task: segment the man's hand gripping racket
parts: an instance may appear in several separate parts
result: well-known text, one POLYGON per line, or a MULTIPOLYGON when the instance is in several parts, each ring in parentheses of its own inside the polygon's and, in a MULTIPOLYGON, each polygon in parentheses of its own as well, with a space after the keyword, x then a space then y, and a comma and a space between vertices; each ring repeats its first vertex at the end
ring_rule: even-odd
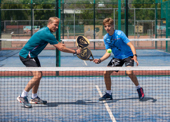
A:
POLYGON ((76 44, 78 48, 81 48, 81 50, 80 54, 77 54, 77 57, 83 60, 88 60, 93 61, 94 59, 94 58, 91 51, 88 47, 88 46, 90 43, 88 39, 86 37, 82 36, 78 36, 76 40, 76 44))

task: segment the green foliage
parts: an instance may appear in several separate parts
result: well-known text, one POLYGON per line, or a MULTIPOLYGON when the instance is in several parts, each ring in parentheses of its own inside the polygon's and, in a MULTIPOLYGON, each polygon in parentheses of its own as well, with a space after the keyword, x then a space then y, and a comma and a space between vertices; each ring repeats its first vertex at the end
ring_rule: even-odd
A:
MULTIPOLYGON (((31 4, 2 4, 1 9, 21 9, 19 10, 2 10, 1 14, 2 14, 1 16, 2 20, 30 20, 31 18, 31 4), (25 9, 30 9, 28 10, 23 10, 25 9)), ((33 8, 34 10, 34 19, 37 20, 47 20, 49 17, 54 16, 55 16, 55 10, 44 10, 47 9, 54 9, 55 7, 55 5, 53 4, 33 4, 32 10, 33 8), (40 10, 35 10, 37 9, 42 9, 40 10)))
POLYGON ((27 4, 31 3, 31 0, 1 0, 1 3, 4 4, 27 4))
POLYGON ((35 4, 55 4, 56 0, 1 0, 1 3, 4 4, 31 4, 31 2, 35 4))
MULTIPOLYGON (((4 9, 24 9, 22 10, 2 10, 2 20, 12 20, 10 19, 17 20, 30 20, 31 18, 31 4, 30 5, 31 0, 0 0, 2 1, 1 8, 4 9), (17 3, 15 4, 11 4, 11 2, 11 1, 17 3), (30 10, 23 10, 25 9, 30 9, 30 10), (18 4, 19 3, 25 3, 23 4, 18 4), (10 4, 4 4, 6 3, 10 3, 10 4)), ((73 0, 64 0, 64 7, 68 9, 79 9, 81 12, 77 18, 76 16, 76 22, 80 21, 84 21, 83 24, 89 24, 89 23, 93 24, 93 21, 87 21, 89 20, 93 20, 94 14, 94 7, 93 0, 80 0, 74 1, 74 5, 72 1, 73 0)), ((46 20, 50 17, 56 15, 55 4, 49 4, 51 3, 55 3, 56 0, 33 0, 33 4, 34 3, 32 8, 34 9, 34 19, 37 20, 46 20), (54 9, 52 10, 44 10, 46 9, 54 9), (37 10, 40 9, 42 10, 37 10)), ((109 10, 104 10, 101 8, 116 8, 119 6, 116 4, 117 0, 101 0, 96 0, 95 9, 95 13, 96 21, 101 20, 107 17, 113 17, 113 9, 108 11, 109 10), (105 6, 100 8, 97 3, 102 1, 103 2, 105 6), (108 2, 109 1, 109 3, 113 3, 112 4, 108 4, 108 2)), ((144 9, 136 10, 136 19, 139 20, 154 20, 155 18, 155 12, 154 10, 144 9)), ((137 4, 130 4, 128 5, 132 8, 155 8, 155 0, 133 0, 133 3, 139 3, 137 4), (148 4, 141 4, 143 3, 150 3, 148 4)), ((74 20, 73 16, 71 16, 64 18, 65 23, 70 23, 66 21, 68 20, 74 20)), ((129 11, 128 17, 133 19, 134 13, 129 11)), ((121 16, 122 19, 124 19, 124 10, 122 9, 121 16)), ((119 12, 115 11, 115 19, 118 19, 118 13, 119 12)), ((157 4, 157 8, 161 8, 161 4, 157 4)), ((158 12, 158 18, 160 18, 160 12, 158 12)), ((122 4, 122 8, 123 8, 125 4, 122 4)), ((61 6, 61 9, 63 9, 63 6, 61 6)), ((62 2, 63 0, 61 0, 61 4, 62 2)), ((165 1, 167 0, 162 0, 165 1)))
POLYGON ((55 4, 56 0, 32 0, 34 4, 55 4))
POLYGON ((64 0, 64 3, 69 4, 93 4, 93 1, 95 0, 75 0, 77 1, 73 0, 64 0))
MULTIPOLYGON (((28 14, 29 16, 30 14, 30 10, 26 11, 28 10, 23 11, 25 10, 2 10, 1 13, 1 19, 4 20, 28 20, 29 18, 28 14)), ((2 4, 1 7, 1 9, 22 9, 24 6, 25 9, 29 8, 29 5, 14 4, 2 4)))
MULTIPOLYGON (((136 16, 136 19, 139 20, 154 20, 155 18, 155 9, 156 5, 155 0, 149 0, 146 2, 150 4, 133 4, 132 3, 132 8, 155 8, 153 9, 136 9, 136 15, 140 15, 141 16, 136 16)), ((135 3, 139 2, 137 3, 142 3, 143 0, 134 0, 134 3, 137 2, 135 3)), ((158 3, 157 6, 157 8, 161 8, 161 4, 158 3)), ((160 14, 162 13, 158 12, 158 17, 157 15, 158 19, 160 19, 160 14)))
POLYGON ((49 17, 55 16, 56 11, 54 10, 44 10, 47 9, 54 9, 55 6, 52 4, 38 4, 40 5, 35 5, 34 4, 33 9, 35 9, 34 12, 34 19, 37 20, 48 20, 49 17), (35 10, 37 9, 43 9, 41 10, 35 10))
POLYGON ((134 0, 130 3, 133 4, 139 4, 137 5, 144 4, 153 4, 161 1, 159 0, 134 0))

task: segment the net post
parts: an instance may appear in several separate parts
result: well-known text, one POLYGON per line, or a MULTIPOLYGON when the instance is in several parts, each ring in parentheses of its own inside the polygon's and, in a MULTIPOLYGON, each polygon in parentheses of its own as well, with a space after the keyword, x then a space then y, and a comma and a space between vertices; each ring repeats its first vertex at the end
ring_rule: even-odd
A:
MULTIPOLYGON (((168 1, 166 1, 167 5, 166 3, 166 38, 168 38, 168 1)), ((168 52, 168 41, 166 39, 166 52, 168 52)))
MULTIPOLYGON (((59 19, 60 17, 60 0, 56 0, 56 15, 59 19)), ((56 51, 56 67, 60 67, 60 52, 57 48, 56 51)), ((60 28, 61 24, 59 22, 59 26, 57 31, 56 32, 56 41, 57 39, 60 43, 60 28)), ((59 71, 56 71, 56 76, 59 76, 59 71)))
POLYGON ((125 5, 125 31, 127 38, 128 36, 128 0, 124 1, 126 2, 125 5))
POLYGON ((118 0, 118 29, 121 30, 121 0, 118 0))
POLYGON ((62 34, 64 40, 64 0, 62 0, 62 27, 63 25, 62 34))
POLYGON ((33 0, 31 0, 31 37, 33 34, 33 0))
MULTIPOLYGON (((156 0, 155 7, 155 38, 157 38, 157 0, 156 0)), ((157 49, 157 41, 155 41, 155 49, 157 49)))
MULTIPOLYGON (((1 37, 1 0, 0 1, 0 39, 1 37)), ((0 41, 0 51, 1 49, 1 39, 0 41)))
MULTIPOLYGON (((94 23, 94 40, 95 38, 95 0, 94 1, 93 5, 94 4, 93 8, 94 6, 94 15, 93 19, 94 23)), ((94 44, 94 50, 95 48, 95 41, 93 42, 94 44)))

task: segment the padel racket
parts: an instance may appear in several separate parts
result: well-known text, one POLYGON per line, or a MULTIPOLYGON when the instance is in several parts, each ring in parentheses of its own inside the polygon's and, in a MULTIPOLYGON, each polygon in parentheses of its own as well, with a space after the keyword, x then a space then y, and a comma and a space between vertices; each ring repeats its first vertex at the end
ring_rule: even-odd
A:
POLYGON ((86 47, 82 48, 81 47, 81 51, 80 54, 77 54, 77 57, 83 60, 90 60, 90 61, 94 60, 94 58, 90 49, 86 47))
POLYGON ((77 47, 83 48, 88 46, 90 43, 88 39, 86 37, 82 36, 78 36, 76 40, 76 43, 77 47))

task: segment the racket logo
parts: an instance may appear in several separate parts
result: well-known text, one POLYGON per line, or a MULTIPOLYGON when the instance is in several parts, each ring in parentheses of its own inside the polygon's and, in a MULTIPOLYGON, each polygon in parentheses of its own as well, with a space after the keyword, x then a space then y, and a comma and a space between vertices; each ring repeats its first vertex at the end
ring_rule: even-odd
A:
POLYGON ((87 47, 90 43, 88 39, 86 37, 82 36, 78 36, 76 40, 76 45, 81 48, 87 47))
POLYGON ((82 50, 81 55, 83 57, 87 57, 87 50, 82 50))
POLYGON ((81 44, 88 44, 86 40, 83 38, 79 40, 81 44))

